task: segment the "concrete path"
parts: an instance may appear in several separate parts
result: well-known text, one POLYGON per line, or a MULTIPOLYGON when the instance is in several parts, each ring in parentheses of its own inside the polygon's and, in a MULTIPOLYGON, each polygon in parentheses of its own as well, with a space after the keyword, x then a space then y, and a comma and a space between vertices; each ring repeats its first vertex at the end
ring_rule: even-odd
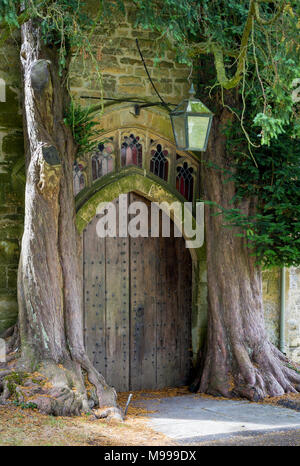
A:
POLYGON ((150 424, 153 429, 166 435, 176 442, 188 444, 227 438, 237 435, 248 436, 273 431, 280 431, 300 429, 300 412, 290 409, 270 405, 266 405, 244 401, 238 401, 211 399, 192 394, 183 396, 135 401, 135 406, 142 406, 155 413, 149 413, 150 424))

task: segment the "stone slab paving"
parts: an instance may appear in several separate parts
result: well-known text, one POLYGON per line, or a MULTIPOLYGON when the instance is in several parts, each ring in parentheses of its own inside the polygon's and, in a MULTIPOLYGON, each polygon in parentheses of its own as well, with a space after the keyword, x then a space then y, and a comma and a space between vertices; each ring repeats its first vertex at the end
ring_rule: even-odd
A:
POLYGON ((218 400, 192 395, 138 401, 132 402, 137 406, 142 406, 153 412, 149 414, 150 425, 153 429, 166 435, 177 442, 188 443, 227 437, 234 435, 250 435, 277 430, 283 431, 293 429, 300 429, 300 412, 290 409, 271 405, 254 403, 246 401, 218 400))

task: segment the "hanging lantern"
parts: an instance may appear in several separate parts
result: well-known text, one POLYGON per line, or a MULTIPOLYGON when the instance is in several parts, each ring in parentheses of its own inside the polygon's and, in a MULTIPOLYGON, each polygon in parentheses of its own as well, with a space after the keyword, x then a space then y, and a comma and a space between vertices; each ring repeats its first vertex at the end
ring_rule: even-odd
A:
POLYGON ((205 151, 207 147, 208 139, 209 134, 212 122, 213 114, 200 100, 194 97, 195 93, 193 83, 189 92, 190 97, 182 101, 170 114, 176 146, 179 150, 190 151, 205 151))

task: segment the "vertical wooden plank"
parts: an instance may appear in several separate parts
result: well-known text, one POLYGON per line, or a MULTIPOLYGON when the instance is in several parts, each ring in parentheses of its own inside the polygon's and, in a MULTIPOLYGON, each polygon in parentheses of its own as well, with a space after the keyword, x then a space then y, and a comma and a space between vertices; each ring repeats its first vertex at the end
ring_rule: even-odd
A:
POLYGON ((166 262, 165 258, 166 250, 166 239, 159 237, 157 241, 158 248, 156 262, 156 304, 157 326, 156 353, 157 351, 157 388, 162 388, 168 386, 168 382, 166 354, 167 336, 165 331, 166 323, 167 297, 165 288, 166 284, 165 276, 166 274, 166 262))
POLYGON ((191 308, 191 260, 189 251, 185 247, 185 243, 183 238, 173 238, 173 225, 171 231, 171 238, 159 238, 159 246, 157 279, 157 372, 158 388, 162 388, 168 386, 179 386, 185 384, 190 371, 190 355, 189 350, 191 342, 191 328, 190 324, 191 308))
POLYGON ((191 332, 191 321, 192 299, 192 261, 189 249, 185 248, 185 241, 182 239, 176 243, 176 247, 178 258, 178 294, 179 298, 178 307, 178 314, 180 319, 179 324, 180 328, 182 329, 179 336, 180 338, 180 370, 178 374, 179 378, 183 384, 187 384, 189 380, 191 368, 192 347, 191 332))
POLYGON ((179 262, 176 248, 176 244, 180 238, 174 238, 173 233, 173 224, 171 230, 172 235, 171 238, 166 238, 166 297, 167 303, 166 310, 165 323, 167 338, 167 348, 165 356, 166 362, 165 362, 168 368, 166 382, 168 386, 176 386, 180 385, 179 368, 180 370, 180 334, 182 331, 181 321, 182 317, 180 313, 179 305, 178 286, 178 266, 179 262))
MULTIPOLYGON (((105 297, 106 307, 106 354, 107 382, 119 391, 127 391, 129 388, 129 238, 121 238, 118 236, 114 238, 106 238, 106 293, 105 297)), ((117 215, 119 211, 119 200, 113 201, 117 207, 117 215)))
MULTIPOLYGON (((182 238, 98 238, 96 231, 96 216, 83 232, 83 251, 85 344, 89 355, 95 367, 105 376, 107 381, 119 391, 126 390, 150 389, 181 385, 187 382, 190 371, 192 275, 192 264, 190 255, 182 238)), ((131 200, 139 200, 148 203, 150 214, 150 203, 136 194, 131 194, 131 200)))
MULTIPOLYGON (((139 237, 137 238, 130 238, 130 246, 131 308, 131 337, 130 341, 131 353, 130 389, 135 390, 156 388, 156 283, 156 274, 157 239, 149 237, 145 238, 139 237)), ((148 207, 149 219, 150 221, 150 202, 134 193, 130 193, 130 202, 137 201, 144 202, 148 207)), ((150 223, 148 220, 148 225, 150 229, 150 223)))
POLYGON ((161 388, 168 386, 175 386, 178 382, 178 369, 180 365, 180 348, 178 338, 178 333, 182 330, 178 328, 178 294, 177 290, 178 274, 177 259, 175 245, 176 240, 173 236, 169 238, 160 238, 159 242, 160 246, 159 257, 159 266, 157 286, 157 296, 158 294, 157 309, 158 323, 157 328, 158 332, 157 341, 157 371, 158 387, 161 388))
MULTIPOLYGON (((169 353, 174 353, 174 349, 173 321, 172 313, 176 312, 176 308, 172 307, 173 295, 173 285, 171 277, 172 273, 169 266, 170 261, 172 262, 173 256, 169 254, 175 253, 170 249, 170 243, 174 240, 171 238, 165 238, 161 236, 161 224, 160 226, 160 238, 157 239, 158 243, 156 279, 156 290, 157 300, 156 304, 157 314, 157 387, 161 388, 172 385, 172 363, 168 362, 170 358, 169 353)), ((161 211, 162 219, 167 216, 161 211)))
POLYGON ((87 226, 83 233, 83 272, 84 276, 83 285, 84 316, 85 342, 87 352, 96 369, 106 378, 105 356, 106 358, 105 341, 105 239, 97 237, 96 226, 98 220, 97 215, 87 226))

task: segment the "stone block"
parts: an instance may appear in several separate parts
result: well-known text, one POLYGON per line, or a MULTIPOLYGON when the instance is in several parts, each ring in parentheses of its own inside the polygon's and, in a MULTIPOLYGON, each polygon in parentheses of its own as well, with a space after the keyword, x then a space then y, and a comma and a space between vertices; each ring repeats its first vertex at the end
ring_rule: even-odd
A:
MULTIPOLYGON (((169 95, 173 93, 173 84, 168 82, 157 82, 156 81, 155 86, 159 92, 164 94, 169 95)), ((156 93, 151 85, 150 89, 150 93, 153 95, 156 95, 156 93)))
POLYGON ((120 67, 119 66, 113 67, 113 66, 111 67, 107 66, 101 69, 102 73, 106 75, 119 75, 123 73, 125 71, 120 67))
POLYGON ((8 268, 7 271, 7 285, 9 289, 17 289, 17 268, 8 268))
POLYGON ((0 296, 0 333, 1 335, 4 331, 15 323, 17 319, 18 310, 18 306, 16 297, 12 296, 0 296))
POLYGON ((119 59, 121 64, 132 65, 141 65, 141 61, 140 59, 127 57, 123 57, 119 59))
POLYGON ((7 287, 7 270, 6 266, 1 265, 0 268, 0 289, 1 289, 5 290, 7 287))
POLYGON ((133 85, 133 86, 137 84, 139 85, 141 83, 141 79, 140 77, 132 76, 120 76, 119 79, 119 84, 124 85, 133 85))
POLYGON ((2 149, 4 153, 9 155, 20 154, 24 154, 24 142, 23 133, 20 131, 15 131, 9 134, 8 134, 3 138, 2 143, 2 149))
POLYGON ((18 262, 19 252, 19 244, 17 240, 0 240, 0 264, 13 264, 18 262))
POLYGON ((20 111, 19 99, 17 94, 11 90, 9 86, 6 86, 6 102, 0 102, 0 127, 5 128, 10 128, 14 129, 22 127, 22 117, 20 111))
POLYGON ((137 96, 141 96, 141 97, 145 95, 145 90, 143 86, 139 86, 135 85, 134 86, 128 85, 121 85, 123 86, 118 86, 117 90, 120 95, 124 95, 126 96, 128 94, 137 96))

